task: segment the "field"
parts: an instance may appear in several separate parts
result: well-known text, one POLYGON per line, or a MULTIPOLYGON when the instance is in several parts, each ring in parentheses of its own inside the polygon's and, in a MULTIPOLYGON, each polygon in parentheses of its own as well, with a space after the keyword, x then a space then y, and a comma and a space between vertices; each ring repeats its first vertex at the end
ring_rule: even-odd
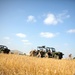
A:
POLYGON ((22 55, 10 54, 0 54, 0 75, 75 75, 75 60, 62 59, 62 60, 47 58, 39 58, 26 56, 22 55))

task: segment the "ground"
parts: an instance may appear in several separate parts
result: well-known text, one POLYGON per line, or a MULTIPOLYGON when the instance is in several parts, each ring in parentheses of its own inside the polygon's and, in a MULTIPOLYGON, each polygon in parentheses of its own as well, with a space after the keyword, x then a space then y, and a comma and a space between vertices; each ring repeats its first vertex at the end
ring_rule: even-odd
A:
POLYGON ((27 56, 23 55, 9 54, 0 54, 0 75, 75 75, 75 60, 61 59, 62 60, 57 59, 47 58, 40 58, 27 56))

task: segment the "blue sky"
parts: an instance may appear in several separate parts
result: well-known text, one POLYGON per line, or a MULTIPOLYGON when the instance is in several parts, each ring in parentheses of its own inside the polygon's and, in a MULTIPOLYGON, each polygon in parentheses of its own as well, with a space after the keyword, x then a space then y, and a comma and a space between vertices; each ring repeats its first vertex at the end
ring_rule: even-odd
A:
POLYGON ((75 1, 73 0, 0 0, 0 44, 8 46, 11 50, 18 50, 27 53, 29 53, 30 50, 34 49, 38 46, 44 45, 56 48, 56 51, 60 51, 64 53, 66 58, 70 52, 74 57, 75 55, 75 7, 75 1))

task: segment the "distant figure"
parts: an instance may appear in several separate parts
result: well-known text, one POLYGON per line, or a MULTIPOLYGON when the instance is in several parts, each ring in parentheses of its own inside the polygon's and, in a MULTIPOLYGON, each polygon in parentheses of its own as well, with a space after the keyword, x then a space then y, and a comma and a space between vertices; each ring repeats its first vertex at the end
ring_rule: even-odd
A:
POLYGON ((69 54, 69 59, 72 59, 72 54, 69 54))
POLYGON ((36 50, 32 50, 31 52, 30 50, 30 56, 36 56, 36 50))
POLYGON ((40 51, 37 56, 38 57, 40 58, 41 56, 40 51))
POLYGON ((48 58, 48 53, 46 53, 45 56, 45 58, 48 58))

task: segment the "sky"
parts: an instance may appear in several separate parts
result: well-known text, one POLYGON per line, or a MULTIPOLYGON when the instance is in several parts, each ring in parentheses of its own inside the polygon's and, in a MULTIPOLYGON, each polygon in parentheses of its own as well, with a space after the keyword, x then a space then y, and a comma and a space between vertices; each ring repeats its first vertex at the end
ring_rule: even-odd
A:
POLYGON ((36 49, 37 49, 37 46, 40 46, 45 45, 47 47, 54 47, 56 50, 57 51, 63 52, 65 54, 64 57, 68 57, 68 54, 72 53, 72 56, 75 56, 75 0, 0 0, 0 45, 4 45, 8 47, 9 49, 14 50, 18 50, 20 51, 28 54, 31 50, 36 49))

